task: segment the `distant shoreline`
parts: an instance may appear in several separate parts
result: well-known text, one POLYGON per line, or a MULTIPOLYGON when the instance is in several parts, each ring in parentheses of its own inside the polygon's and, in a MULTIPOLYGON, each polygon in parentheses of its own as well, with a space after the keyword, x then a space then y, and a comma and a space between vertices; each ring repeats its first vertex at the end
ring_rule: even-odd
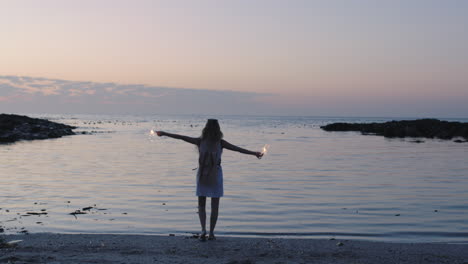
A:
POLYGON ((387 243, 352 240, 328 239, 279 239, 220 237, 215 241, 200 242, 195 237, 185 236, 106 235, 70 234, 57 234, 41 233, 26 235, 5 235, 0 237, 5 240, 0 248, 0 262, 39 263, 51 262, 78 263, 231 263, 378 263, 382 264, 399 263, 465 263, 468 259, 468 244, 422 243, 387 243), (4 243, 16 240, 22 241, 10 246, 4 243))
MULTIPOLYGON (((449 121, 453 121, 468 122, 468 116, 441 116, 429 117, 407 116, 373 116, 361 115, 363 116, 355 115, 348 116, 338 115, 310 115, 302 114, 304 115, 296 114, 291 115, 271 114, 220 114, 216 117, 226 117, 230 118, 235 117, 248 117, 252 118, 257 117, 276 118, 274 117, 283 118, 301 118, 324 119, 368 119, 373 120, 377 119, 388 120, 395 120, 400 121, 407 120, 430 119, 435 119, 449 121)), ((137 114, 131 113, 107 113, 103 112, 89 113, 74 113, 66 112, 68 113, 52 112, 15 112, 10 114, 42 118, 41 117, 45 116, 110 116, 114 117, 125 116, 130 116, 135 117, 142 116, 146 117, 151 116, 174 117, 198 117, 205 119, 213 116, 213 114, 207 113, 164 113, 160 112, 156 113, 141 113, 137 114)))

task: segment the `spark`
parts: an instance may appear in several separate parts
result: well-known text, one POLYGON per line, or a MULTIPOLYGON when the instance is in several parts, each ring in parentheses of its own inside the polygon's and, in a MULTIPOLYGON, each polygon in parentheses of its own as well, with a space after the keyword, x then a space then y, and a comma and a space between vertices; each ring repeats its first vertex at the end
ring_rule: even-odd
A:
POLYGON ((262 149, 262 152, 260 152, 264 155, 268 152, 268 148, 271 147, 267 144, 266 143, 262 149))

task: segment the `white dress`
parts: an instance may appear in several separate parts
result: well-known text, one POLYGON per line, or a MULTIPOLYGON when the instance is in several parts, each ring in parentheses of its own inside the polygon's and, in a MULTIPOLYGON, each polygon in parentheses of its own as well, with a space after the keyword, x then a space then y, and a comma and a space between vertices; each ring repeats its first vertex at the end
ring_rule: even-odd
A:
MULTIPOLYGON (((224 193, 223 188, 223 174, 221 164, 221 160, 222 150, 221 144, 219 144, 219 148, 217 152, 217 158, 219 161, 218 167, 217 180, 215 185, 210 185, 210 186, 202 184, 199 180, 200 176, 200 168, 198 169, 197 174, 197 180, 196 195, 198 196, 202 196, 216 198, 222 197, 224 193)), ((202 152, 204 147, 204 144, 200 144, 200 152, 202 152)))

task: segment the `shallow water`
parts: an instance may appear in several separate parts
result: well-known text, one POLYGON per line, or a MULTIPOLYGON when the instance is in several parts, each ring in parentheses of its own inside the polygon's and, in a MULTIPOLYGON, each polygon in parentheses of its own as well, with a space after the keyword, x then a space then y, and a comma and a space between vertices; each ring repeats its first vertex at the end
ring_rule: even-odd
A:
MULTIPOLYGON (((219 116, 220 123, 227 141, 252 150, 260 150, 265 143, 270 145, 269 153, 261 160, 235 152, 224 151, 223 162, 225 196, 221 200, 220 216, 217 227, 218 235, 273 236, 364 239, 381 241, 430 242, 468 242, 468 143, 424 139, 424 143, 414 143, 412 139, 388 139, 377 136, 365 136, 352 132, 325 132, 318 127, 327 123, 341 121, 355 122, 384 121, 391 120, 383 118, 246 117, 238 116, 219 116)), ((195 192, 195 178, 197 163, 197 152, 194 146, 174 139, 153 137, 148 133, 152 129, 198 136, 206 120, 205 116, 129 116, 41 115, 52 120, 78 126, 77 131, 94 131, 93 135, 78 135, 49 140, 22 142, 0 146, 0 223, 9 233, 20 232, 22 227, 30 232, 163 234, 173 233, 181 234, 199 231, 195 192), (73 216, 68 213, 90 206, 94 207, 86 214, 73 216), (47 215, 24 216, 28 212, 47 212, 47 215)))

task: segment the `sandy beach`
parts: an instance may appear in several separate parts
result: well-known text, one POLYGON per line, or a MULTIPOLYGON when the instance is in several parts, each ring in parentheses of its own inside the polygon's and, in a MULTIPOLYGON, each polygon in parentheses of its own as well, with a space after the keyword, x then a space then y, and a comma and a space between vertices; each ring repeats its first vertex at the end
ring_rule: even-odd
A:
POLYGON ((23 240, 15 245, 0 247, 0 263, 224 263, 228 264, 243 263, 365 263, 437 263, 468 264, 468 244, 452 244, 422 243, 418 244, 386 243, 350 240, 318 239, 245 238, 227 237, 220 237, 215 241, 200 242, 196 238, 188 236, 165 236, 74 234, 50 234, 44 233, 25 235, 3 235, 4 241, 23 240))

